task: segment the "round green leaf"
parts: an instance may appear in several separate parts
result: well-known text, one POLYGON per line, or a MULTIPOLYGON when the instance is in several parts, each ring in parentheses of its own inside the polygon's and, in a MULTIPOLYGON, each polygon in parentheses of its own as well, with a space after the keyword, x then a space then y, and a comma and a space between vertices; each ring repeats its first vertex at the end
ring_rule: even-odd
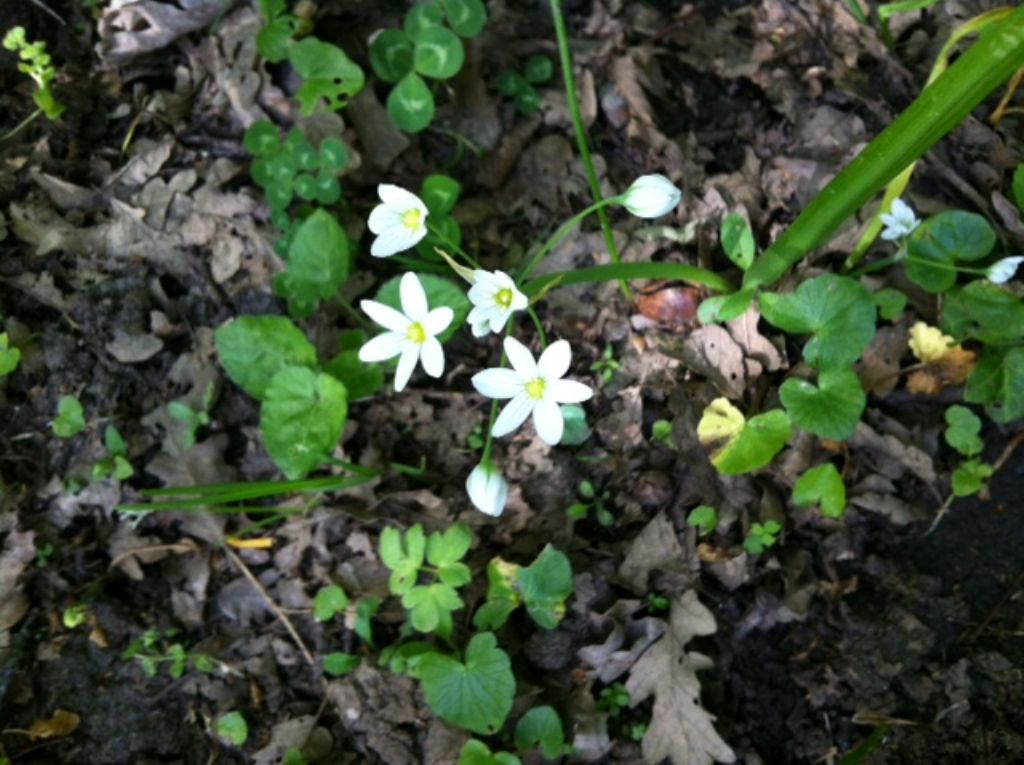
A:
POLYGON ((455 219, 448 216, 431 218, 431 229, 424 238, 415 247, 417 253, 427 261, 441 262, 441 258, 434 249, 440 248, 451 255, 452 243, 457 247, 461 245, 462 239, 462 233, 461 228, 455 219))
POLYGON ((866 395, 856 374, 851 369, 834 369, 819 373, 818 386, 808 381, 791 378, 783 383, 779 392, 781 400, 794 424, 808 432, 831 440, 844 440, 852 437, 866 404, 866 395))
MULTIPOLYGON (((453 309, 454 317, 450 327, 437 338, 443 343, 450 338, 465 321, 471 307, 464 291, 447 279, 433 275, 421 273, 418 277, 427 296, 428 305, 431 309, 441 306, 447 306, 453 309)), ((379 302, 401 311, 400 290, 401 277, 396 276, 381 286, 375 298, 379 302)))
POLYGON ((280 316, 242 316, 218 328, 215 333, 215 341, 221 362, 231 380, 253 397, 261 400, 272 378, 283 368, 291 366, 314 366, 317 361, 316 350, 303 333, 287 318, 280 316))
POLYGON ((956 338, 973 338, 989 344, 1013 341, 1024 336, 1024 300, 1005 288, 984 280, 976 280, 960 288, 950 291, 945 298, 942 316, 942 327, 956 338))
POLYGON ((332 584, 320 589, 314 598, 313 607, 314 619, 319 622, 329 621, 338 614, 344 612, 349 603, 349 598, 341 586, 332 584))
POLYGON ((384 386, 385 376, 382 367, 377 364, 368 364, 359 360, 358 355, 359 348, 367 339, 366 334, 357 329, 343 334, 340 341, 341 349, 324 367, 324 371, 337 379, 345 385, 350 402, 371 396, 384 386))
POLYGON ((520 569, 518 573, 519 590, 531 618, 544 629, 555 629, 563 618, 566 609, 565 602, 573 592, 572 568, 568 558, 562 553, 548 544, 529 567, 520 569))
POLYGON ((403 25, 405 33, 415 41, 423 31, 442 25, 444 21, 444 11, 440 2, 436 0, 415 4, 406 15, 403 25))
POLYGON ((577 446, 585 442, 590 436, 592 432, 587 423, 586 412, 580 405, 574 404, 560 405, 564 423, 564 430, 559 445, 570 446, 577 446))
POLYGON ((287 367, 276 374, 266 389, 261 410, 260 424, 267 450, 275 463, 290 480, 301 479, 321 464, 335 447, 341 435, 347 416, 347 396, 344 386, 329 375, 316 373, 306 367, 287 367))
POLYGON ((336 111, 345 106, 347 97, 353 96, 361 90, 365 81, 365 76, 361 68, 338 47, 313 37, 309 37, 292 45, 289 50, 289 59, 296 70, 306 81, 295 95, 301 104, 303 116, 312 115, 318 103, 325 102, 329 109, 336 111))
POLYGON ((487 13, 483 0, 445 0, 445 10, 449 26, 460 36, 466 38, 474 37, 482 31, 487 21, 487 13))
POLYGON ((420 196, 432 216, 439 217, 446 216, 452 212, 461 192, 461 186, 458 181, 446 175, 440 174, 431 174, 422 183, 420 196))
POLYGON ((336 203, 341 198, 341 185, 337 178, 322 171, 316 178, 315 191, 315 198, 320 204, 329 205, 336 203))
POLYGON ((500 93, 505 96, 511 98, 531 88, 525 79, 519 72, 513 69, 505 69, 499 76, 497 82, 497 88, 500 93))
POLYGON ((539 54, 535 54, 528 59, 525 66, 524 75, 527 82, 534 85, 546 83, 552 78, 554 71, 554 63, 549 57, 539 54))
POLYGON ((413 133, 420 132, 428 126, 433 119, 435 111, 435 102, 430 90, 424 80, 414 72, 410 72, 391 91, 387 100, 387 111, 392 121, 399 129, 413 133))
POLYGON ((308 201, 315 199, 317 194, 317 183, 315 178, 307 173, 302 173, 294 180, 294 192, 302 199, 308 201))
POLYGON ((317 152, 307 138, 297 128, 290 131, 284 142, 284 148, 291 159, 294 167, 306 171, 315 170, 319 164, 319 158, 317 152))
POLYGON ((289 292, 301 300, 329 299, 335 295, 349 274, 350 260, 347 237, 333 216, 323 210, 317 210, 299 225, 289 249, 287 279, 289 292))
POLYGON ((514 101, 517 109, 522 113, 526 115, 535 114, 541 108, 541 98, 539 93, 530 85, 529 89, 517 94, 514 101))
POLYGON ((351 672, 357 668, 360 663, 360 656, 341 652, 333 652, 324 656, 323 664, 325 673, 335 677, 341 677, 351 672))
POLYGON ((409 36, 404 31, 396 29, 389 29, 378 35, 371 44, 369 51, 371 65, 378 76, 386 82, 393 83, 397 82, 413 69, 413 43, 409 36))
POLYGON ((445 27, 439 26, 423 30, 417 37, 413 54, 413 62, 416 71, 425 76, 437 79, 447 79, 453 77, 462 67, 465 56, 462 43, 456 35, 445 27))
POLYGON ((243 145, 248 152, 257 157, 266 157, 277 153, 281 147, 280 135, 277 127, 269 121, 261 120, 253 123, 246 131, 243 138, 243 145))
POLYGON ((289 48, 298 26, 296 17, 286 16, 272 21, 260 30, 256 39, 257 49, 260 55, 271 63, 278 63, 288 57, 289 48))
POLYGON ((932 243, 944 253, 949 260, 973 262, 986 257, 992 250, 996 242, 995 232, 985 218, 978 214, 957 210, 952 210, 940 213, 924 221, 912 234, 912 240, 932 243))
POLYGON ((791 427, 790 420, 782 410, 775 409, 758 415, 746 421, 740 433, 736 436, 712 458, 712 462, 718 471, 724 475, 737 475, 753 471, 769 464, 778 452, 785 446, 791 435, 791 427))
POLYGON ((349 159, 349 155, 347 147, 343 140, 335 137, 328 137, 321 142, 319 152, 319 165, 323 170, 336 171, 343 169, 348 163, 349 159))
POLYGON ((539 745, 543 754, 546 759, 555 760, 562 754, 565 744, 563 727, 560 718, 553 708, 549 706, 539 706, 529 710, 518 722, 515 731, 515 741, 516 747, 520 752, 525 752, 539 745))
POLYGON ((946 410, 945 417, 947 424, 945 435, 946 442, 964 456, 971 457, 981 453, 984 445, 979 435, 981 430, 981 420, 968 408, 958 405, 953 405, 946 410))
POLYGON ((235 746, 240 747, 244 745, 248 737, 248 727, 245 718, 237 711, 233 711, 218 718, 216 728, 218 736, 235 746))
POLYGON ((846 508, 846 488, 838 471, 833 463, 826 463, 806 471, 797 481, 793 490, 793 503, 799 507, 820 504, 823 515, 830 518, 840 518, 846 508))

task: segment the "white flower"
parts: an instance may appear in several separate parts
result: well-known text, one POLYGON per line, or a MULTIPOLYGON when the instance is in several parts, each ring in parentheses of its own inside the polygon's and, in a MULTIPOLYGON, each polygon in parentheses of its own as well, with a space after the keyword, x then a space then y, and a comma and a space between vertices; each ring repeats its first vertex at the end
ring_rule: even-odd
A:
POLYGON ((656 174, 642 176, 635 180, 623 195, 622 204, 629 212, 638 217, 651 219, 659 217, 673 211, 681 201, 682 193, 665 175, 656 174))
POLYGON ((359 360, 366 362, 382 361, 400 356, 394 380, 394 388, 397 393, 404 389, 419 360, 427 374, 436 378, 444 373, 444 356, 441 344, 435 337, 449 326, 453 319, 453 310, 445 305, 429 311, 426 295, 418 278, 413 272, 403 274, 400 284, 401 312, 381 303, 369 300, 361 300, 360 307, 371 319, 389 331, 371 339, 359 349, 359 360))
POLYGON ((1020 264, 1024 261, 1024 257, 1018 256, 1001 259, 989 267, 986 272, 986 277, 992 282, 996 284, 1003 284, 1010 280, 1016 272, 1020 264))
POLYGON ((481 270, 473 271, 474 284, 467 294, 474 306, 467 318, 475 337, 482 337, 491 332, 497 333, 502 331, 513 312, 525 309, 528 305, 528 298, 517 289, 513 279, 502 271, 489 272, 481 270))
POLYGON ((497 517, 502 514, 508 497, 508 485, 502 475, 489 461, 484 461, 475 467, 466 480, 466 490, 474 506, 486 515, 497 517))
POLYGON ((538 436, 552 447, 558 444, 564 432, 564 420, 559 404, 574 404, 589 400, 593 394, 591 388, 580 382, 561 379, 569 369, 571 362, 571 349, 567 341, 560 340, 550 345, 536 362, 526 346, 508 336, 504 341, 504 350, 513 368, 490 368, 474 375, 472 382, 477 391, 492 399, 512 399, 501 411, 493 426, 492 435, 498 438, 517 429, 532 412, 538 436))
POLYGON ((377 190, 382 203, 373 209, 368 220, 368 226, 371 232, 377 235, 371 247, 371 255, 378 257, 389 257, 395 254, 412 248, 427 235, 426 219, 429 212, 424 203, 414 194, 396 185, 388 184, 380 184, 377 190))
POLYGON ((881 238, 890 241, 901 239, 912 233, 918 226, 920 222, 912 208, 900 198, 896 198, 892 202, 888 213, 880 215, 880 219, 885 227, 881 234, 881 238))

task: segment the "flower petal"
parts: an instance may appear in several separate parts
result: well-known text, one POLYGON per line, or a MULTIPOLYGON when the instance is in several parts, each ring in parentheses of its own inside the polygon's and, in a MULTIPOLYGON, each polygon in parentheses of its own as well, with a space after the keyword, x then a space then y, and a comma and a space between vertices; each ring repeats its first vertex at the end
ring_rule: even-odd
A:
POLYGON ((375 257, 388 257, 412 248, 422 239, 424 235, 418 234, 399 224, 398 226, 387 228, 375 239, 371 246, 371 255, 375 257))
POLYGON ((549 382, 562 378, 567 372, 571 364, 572 353, 570 344, 564 339, 552 343, 542 354, 537 364, 540 374, 549 382))
POLYGON ((510 337, 506 337, 504 341, 503 347, 511 365, 523 380, 529 380, 538 376, 538 368, 533 356, 529 350, 524 345, 514 338, 510 337))
POLYGON ((378 195, 383 203, 400 213, 404 212, 410 209, 419 209, 426 213, 426 207, 419 197, 402 187, 392 184, 380 184, 378 187, 378 195))
POLYGON ((471 322, 471 329, 472 333, 475 338, 481 338, 491 333, 490 332, 488 320, 484 320, 479 322, 471 322))
POLYGON ((520 393, 513 398, 502 410, 496 420, 492 429, 492 436, 496 438, 504 436, 520 427, 530 414, 536 402, 524 393, 520 393))
POLYGON ((420 355, 420 346, 408 342, 404 347, 396 370, 394 381, 394 390, 399 393, 405 388, 415 367, 420 355))
POLYGON ((513 289, 513 299, 510 307, 513 311, 524 310, 529 306, 529 299, 522 293, 515 289, 513 289))
POLYGON ((428 306, 426 294, 418 278, 414 272, 407 272, 402 276, 400 284, 400 295, 402 310, 412 322, 422 322, 428 312, 428 306))
POLYGON ((511 314, 511 311, 501 310, 495 310, 489 319, 491 332, 498 333, 502 331, 511 314))
POLYGON ((442 306, 429 311, 421 322, 424 329, 430 336, 435 336, 439 334, 449 327, 454 317, 454 312, 450 307, 442 306))
POLYGON ((411 321, 400 312, 382 303, 370 300, 362 300, 359 307, 376 323, 393 332, 404 334, 408 331, 411 321))
POLYGON ((443 374, 445 363, 444 353, 441 344, 435 337, 429 336, 422 344, 420 352, 420 360, 425 371, 431 377, 438 378, 443 374))
POLYGON ((564 419, 560 408, 553 400, 545 398, 537 404, 533 411, 533 421, 539 437, 550 446, 557 446, 561 439, 564 432, 564 419))
POLYGON ((394 209, 384 204, 375 207, 371 212, 367 222, 368 227, 371 232, 375 234, 380 234, 388 230, 401 226, 401 221, 400 214, 394 209))
POLYGON ((390 359, 402 353, 406 341, 404 334, 393 332, 387 332, 373 338, 361 346, 357 357, 364 362, 376 362, 390 359))
POLYGON ((593 396, 593 390, 585 384, 577 381, 560 379, 548 382, 547 393, 550 399, 560 404, 575 404, 590 400, 593 396))
POLYGON ((523 392, 524 384, 522 379, 513 370, 505 368, 490 368, 474 375, 471 381, 475 389, 484 396, 494 399, 508 399, 516 396, 523 392))

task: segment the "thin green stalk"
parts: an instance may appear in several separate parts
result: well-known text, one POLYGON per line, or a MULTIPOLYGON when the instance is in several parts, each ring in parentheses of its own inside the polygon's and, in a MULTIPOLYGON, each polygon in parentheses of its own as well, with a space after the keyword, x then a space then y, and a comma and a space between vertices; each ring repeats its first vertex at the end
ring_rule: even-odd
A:
MULTIPOLYGON (((595 202, 600 202, 603 197, 590 150, 586 127, 583 121, 574 76, 572 58, 561 0, 550 0, 567 100, 580 154, 586 173, 589 186, 595 202)), ((618 264, 621 260, 607 213, 602 209, 598 209, 598 215, 612 263, 618 264)), ((630 297, 629 288, 623 280, 620 285, 625 296, 630 297)))
POLYGON ((427 227, 428 231, 432 234, 455 253, 464 259, 468 265, 475 269, 479 269, 481 265, 471 256, 460 248, 460 246, 452 241, 433 225, 428 222, 427 227))
POLYGON ((546 333, 538 315, 531 305, 526 309, 537 330, 542 352, 548 345, 546 333))
POLYGON ((604 265, 570 271, 542 275, 527 282, 521 286, 523 293, 529 297, 537 295, 553 282, 557 282, 559 286, 617 280, 621 281, 633 279, 662 279, 679 280, 706 286, 723 293, 731 293, 735 291, 735 286, 727 280, 715 273, 702 268, 672 262, 643 262, 604 265))
POLYGON ((581 221, 591 214, 608 206, 621 203, 621 195, 611 198, 603 199, 591 205, 575 215, 559 227, 521 269, 517 277, 517 282, 522 283, 551 251, 567 237, 581 221))
POLYGON ((988 28, 972 46, 931 85, 887 128, 877 137, 816 197, 791 226, 747 271, 743 287, 750 288, 769 287, 805 255, 826 242, 845 220, 862 206, 887 183, 966 118, 977 105, 1024 64, 1024 6, 1016 8, 1002 23, 988 28))

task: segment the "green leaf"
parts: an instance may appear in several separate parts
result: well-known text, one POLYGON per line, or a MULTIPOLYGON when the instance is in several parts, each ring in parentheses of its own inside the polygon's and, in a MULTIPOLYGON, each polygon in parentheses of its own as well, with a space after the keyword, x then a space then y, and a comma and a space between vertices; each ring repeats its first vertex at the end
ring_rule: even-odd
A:
POLYGON ((898 290, 890 288, 884 288, 874 293, 874 299, 880 315, 885 320, 892 321, 899 317, 904 310, 907 302, 907 296, 902 292, 898 290))
POLYGON ((333 652, 324 656, 323 665, 325 673, 335 677, 341 677, 355 670, 359 665, 361 660, 359 656, 341 652, 333 652))
POLYGON ((270 22, 258 32, 256 40, 258 53, 271 63, 278 63, 288 58, 290 48, 295 34, 298 28, 298 21, 296 17, 289 15, 285 15, 270 22))
POLYGON ((531 55, 525 64, 524 75, 526 82, 535 85, 546 83, 551 79, 554 73, 554 63, 549 57, 539 54, 531 55))
POLYGON ((985 347, 980 360, 968 379, 964 394, 964 400, 970 403, 982 403, 986 405, 986 413, 995 421, 1002 424, 1009 423, 1024 416, 1024 347, 1016 347, 1005 351, 994 347, 985 347))
POLYGON ((351 330, 342 334, 340 342, 341 350, 329 361, 324 366, 324 371, 334 377, 345 385, 350 402, 372 396, 384 386, 385 376, 383 369, 380 365, 363 363, 358 357, 359 348, 367 341, 365 333, 359 330, 351 330))
POLYGON ((289 58, 294 68, 306 81, 296 94, 304 116, 310 116, 321 101, 325 102, 330 110, 337 111, 346 105, 345 97, 355 96, 362 88, 366 79, 362 69, 338 47, 313 37, 309 37, 289 47, 289 58))
POLYGON ((286 11, 287 7, 287 0, 259 0, 259 5, 261 13, 265 21, 271 22, 286 11))
POLYGON ((451 31, 442 25, 423 29, 416 38, 413 54, 413 64, 416 72, 430 78, 439 79, 448 79, 456 75, 463 65, 465 57, 462 41, 451 31))
POLYGON ((730 294, 714 296, 704 299, 698 307, 698 317, 701 322, 706 324, 727 322, 745 313, 752 303, 755 296, 755 290, 744 290, 730 294))
POLYGON ((1015 203, 1022 215, 1024 215, 1024 164, 1020 164, 1014 172, 1012 183, 1012 192, 1015 203))
POLYGON ((432 217, 438 218, 449 215, 457 202, 461 192, 461 186, 458 181, 446 175, 440 174, 430 174, 422 183, 420 196, 432 217))
POLYGON ((288 266, 286 282, 289 295, 301 300, 315 301, 334 297, 348 277, 350 270, 350 257, 347 237, 333 216, 323 210, 317 210, 300 224, 289 249, 288 266))
POLYGON ((748 223, 745 218, 737 213, 731 213, 722 220, 720 237, 722 246, 730 260, 745 272, 752 264, 754 259, 756 248, 753 234, 748 223))
POLYGON ((114 460, 113 479, 120 481, 124 481, 132 477, 135 472, 133 466, 128 462, 126 458, 120 455, 115 455, 114 460))
POLYGON ((320 589, 314 598, 313 607, 314 619, 319 622, 329 621, 336 615, 344 612, 349 603, 349 599, 341 586, 333 584, 320 589))
POLYGON ((1015 340, 1024 336, 1024 301, 1008 290, 985 280, 976 280, 960 288, 952 290, 945 296, 942 315, 942 327, 956 338, 975 338, 987 344, 994 344, 1015 340))
POLYGON ((398 530, 390 527, 383 530, 380 535, 379 551, 382 562, 392 571, 389 584, 391 592, 396 595, 402 595, 410 591, 416 583, 419 571, 423 564, 426 547, 426 538, 421 524, 416 524, 406 532, 404 539, 398 530))
POLYGON ((267 450, 277 466, 292 480, 302 478, 325 461, 339 440, 347 417, 347 400, 345 388, 331 376, 313 371, 304 367, 293 366, 284 368, 275 375, 265 390, 261 412, 260 424, 267 450))
POLYGON ((440 2, 435 0, 415 4, 405 16, 403 27, 406 34, 415 41, 422 32, 441 25, 444 21, 444 11, 440 2))
POLYGON ((515 691, 515 681, 507 654, 497 646, 497 641, 493 633, 485 632, 475 635, 469 642, 464 663, 440 654, 425 654, 414 661, 411 671, 421 681, 427 702, 431 709, 446 722, 482 735, 491 735, 500 730, 511 708, 515 691))
POLYGON ((803 349, 804 360, 821 370, 850 366, 871 342, 875 332, 875 307, 872 295, 869 290, 851 278, 827 274, 804 281, 794 293, 783 295, 772 293, 761 294, 759 301, 762 315, 768 322, 781 329, 794 334, 814 334, 803 349))
POLYGON ((372 624, 372 619, 376 614, 380 607, 382 601, 378 598, 370 596, 358 600, 356 607, 356 616, 353 630, 371 647, 375 646, 373 637, 372 624))
POLYGON ((712 458, 712 463, 722 475, 738 475, 753 471, 770 463, 775 456, 787 443, 791 435, 791 423, 785 412, 775 409, 756 416, 746 421, 741 432, 712 458))
POLYGON ((530 85, 528 89, 516 95, 514 100, 516 108, 522 113, 526 115, 531 115, 536 113, 541 108, 541 95, 530 85))
POLYGON ((521 598, 515 587, 520 567, 496 557, 488 565, 487 571, 489 584, 486 601, 474 614, 473 623, 476 628, 484 630, 496 630, 505 624, 509 616, 521 604, 521 598))
POLYGON ((233 711, 218 718, 216 728, 218 736, 235 746, 240 747, 244 745, 248 737, 248 727, 245 719, 239 711, 233 711))
POLYGON ((348 149, 343 140, 335 137, 328 137, 321 142, 319 149, 319 165, 323 170, 338 171, 343 169, 349 163, 349 154, 348 149))
POLYGON ((566 446, 577 446, 585 442, 591 436, 591 430, 587 424, 586 413, 582 406, 575 404, 560 405, 564 423, 564 431, 559 444, 566 446))
POLYGON ((21 353, 17 347, 11 348, 9 339, 7 333, 0 333, 0 377, 7 376, 16 370, 20 362, 21 353))
POLYGON ((279 316, 242 316, 216 330, 215 339, 221 362, 231 380, 256 399, 262 399, 271 380, 278 372, 287 367, 298 366, 313 367, 316 363, 316 350, 301 331, 289 319, 279 316))
POLYGON ((553 708, 549 706, 539 706, 529 710, 518 722, 515 731, 515 740, 516 748, 521 752, 525 752, 539 745, 545 758, 553 760, 561 756, 565 748, 565 741, 563 728, 560 718, 553 708))
POLYGON ((289 158, 294 169, 311 171, 317 168, 319 163, 319 157, 314 147, 301 131, 297 128, 293 128, 288 134, 283 145, 285 152, 283 156, 289 158))
POLYGON ((76 397, 69 395, 65 395, 58 402, 58 415, 51 425, 52 430, 57 437, 66 439, 74 436, 86 429, 86 423, 83 407, 76 397))
POLYGON ((797 481, 793 490, 793 501, 796 506, 801 507, 819 504, 823 515, 830 518, 840 518, 846 508, 846 488, 838 471, 833 463, 825 463, 806 471, 797 481))
POLYGON ((416 245, 416 252, 426 261, 439 263, 443 260, 434 249, 437 248, 451 254, 452 245, 460 246, 462 241, 462 233, 458 222, 450 216, 432 217, 427 235, 416 245))
POLYGON ((506 752, 493 753, 485 743, 475 739, 470 739, 464 745, 460 753, 459 765, 521 765, 521 760, 513 754, 506 752))
POLYGON ((706 505, 700 505, 692 510, 687 518, 687 524, 696 527, 702 536, 710 534, 716 529, 718 521, 717 511, 714 507, 706 505))
POLYGON ((779 389, 780 398, 794 424, 806 431, 820 437, 835 440, 845 440, 852 436, 866 405, 866 395, 856 374, 851 369, 832 369, 820 373, 817 386, 808 381, 794 378, 787 379, 779 389))
MULTIPOLYGON (((470 303, 463 290, 447 279, 429 274, 419 274, 418 277, 427 297, 428 304, 431 309, 441 306, 447 306, 453 309, 454 316, 451 325, 437 337, 442 343, 446 341, 462 326, 470 310, 470 303)), ((381 286, 374 300, 401 311, 400 290, 401 277, 395 277, 381 286)))
POLYGON ((389 29, 384 31, 375 38, 369 49, 369 54, 371 65, 378 76, 384 81, 390 83, 396 83, 413 70, 413 41, 404 31, 396 29, 389 29))
POLYGON ((463 607, 464 603, 454 588, 442 582, 437 582, 432 584, 416 586, 402 596, 402 605, 408 610, 412 626, 418 631, 427 633, 436 632, 443 637, 449 638, 452 630, 451 613, 463 607))
POLYGON ((461 37, 470 38, 477 36, 483 30, 487 20, 487 12, 483 0, 445 0, 444 5, 449 26, 461 37))
POLYGON ((531 89, 530 85, 524 77, 517 71, 513 69, 506 69, 499 75, 496 86, 499 92, 506 97, 513 98, 518 95, 531 89))
POLYGON ((243 138, 243 144, 246 150, 255 157, 268 157, 277 154, 281 149, 281 142, 278 128, 272 122, 261 120, 253 123, 246 131, 243 138))
POLYGON ((958 405, 953 405, 946 410, 945 417, 947 425, 945 436, 946 442, 964 456, 971 457, 980 454, 983 449, 983 442, 979 436, 981 429, 981 420, 968 408, 958 405))
POLYGON ((443 533, 435 532, 429 536, 426 555, 428 562, 437 569, 439 576, 444 583, 453 587, 462 586, 470 581, 471 575, 469 568, 460 562, 469 549, 472 542, 472 533, 463 523, 457 523, 443 533))
POLYGON ((954 210, 941 213, 926 220, 915 230, 907 242, 908 259, 906 269, 909 278, 927 291, 934 292, 945 292, 955 285, 957 278, 954 261, 975 261, 987 256, 994 246, 996 240, 995 233, 985 219, 977 214, 954 210))
POLYGON ((409 72, 391 91, 387 100, 387 111, 392 121, 398 128, 407 132, 414 133, 424 130, 432 122, 435 111, 435 102, 430 90, 423 78, 414 72, 409 72))
POLYGON ((992 466, 978 460, 970 460, 963 463, 954 471, 951 482, 954 495, 960 497, 976 494, 993 474, 994 470, 992 466))
POLYGON ((104 441, 107 452, 111 455, 122 455, 126 454, 126 443, 116 427, 112 425, 107 425, 104 432, 104 441))
POLYGON ((555 629, 565 614, 565 602, 572 593, 573 589, 572 569, 568 557, 548 544, 529 567, 520 569, 518 573, 518 588, 530 616, 534 622, 545 629, 555 629))

